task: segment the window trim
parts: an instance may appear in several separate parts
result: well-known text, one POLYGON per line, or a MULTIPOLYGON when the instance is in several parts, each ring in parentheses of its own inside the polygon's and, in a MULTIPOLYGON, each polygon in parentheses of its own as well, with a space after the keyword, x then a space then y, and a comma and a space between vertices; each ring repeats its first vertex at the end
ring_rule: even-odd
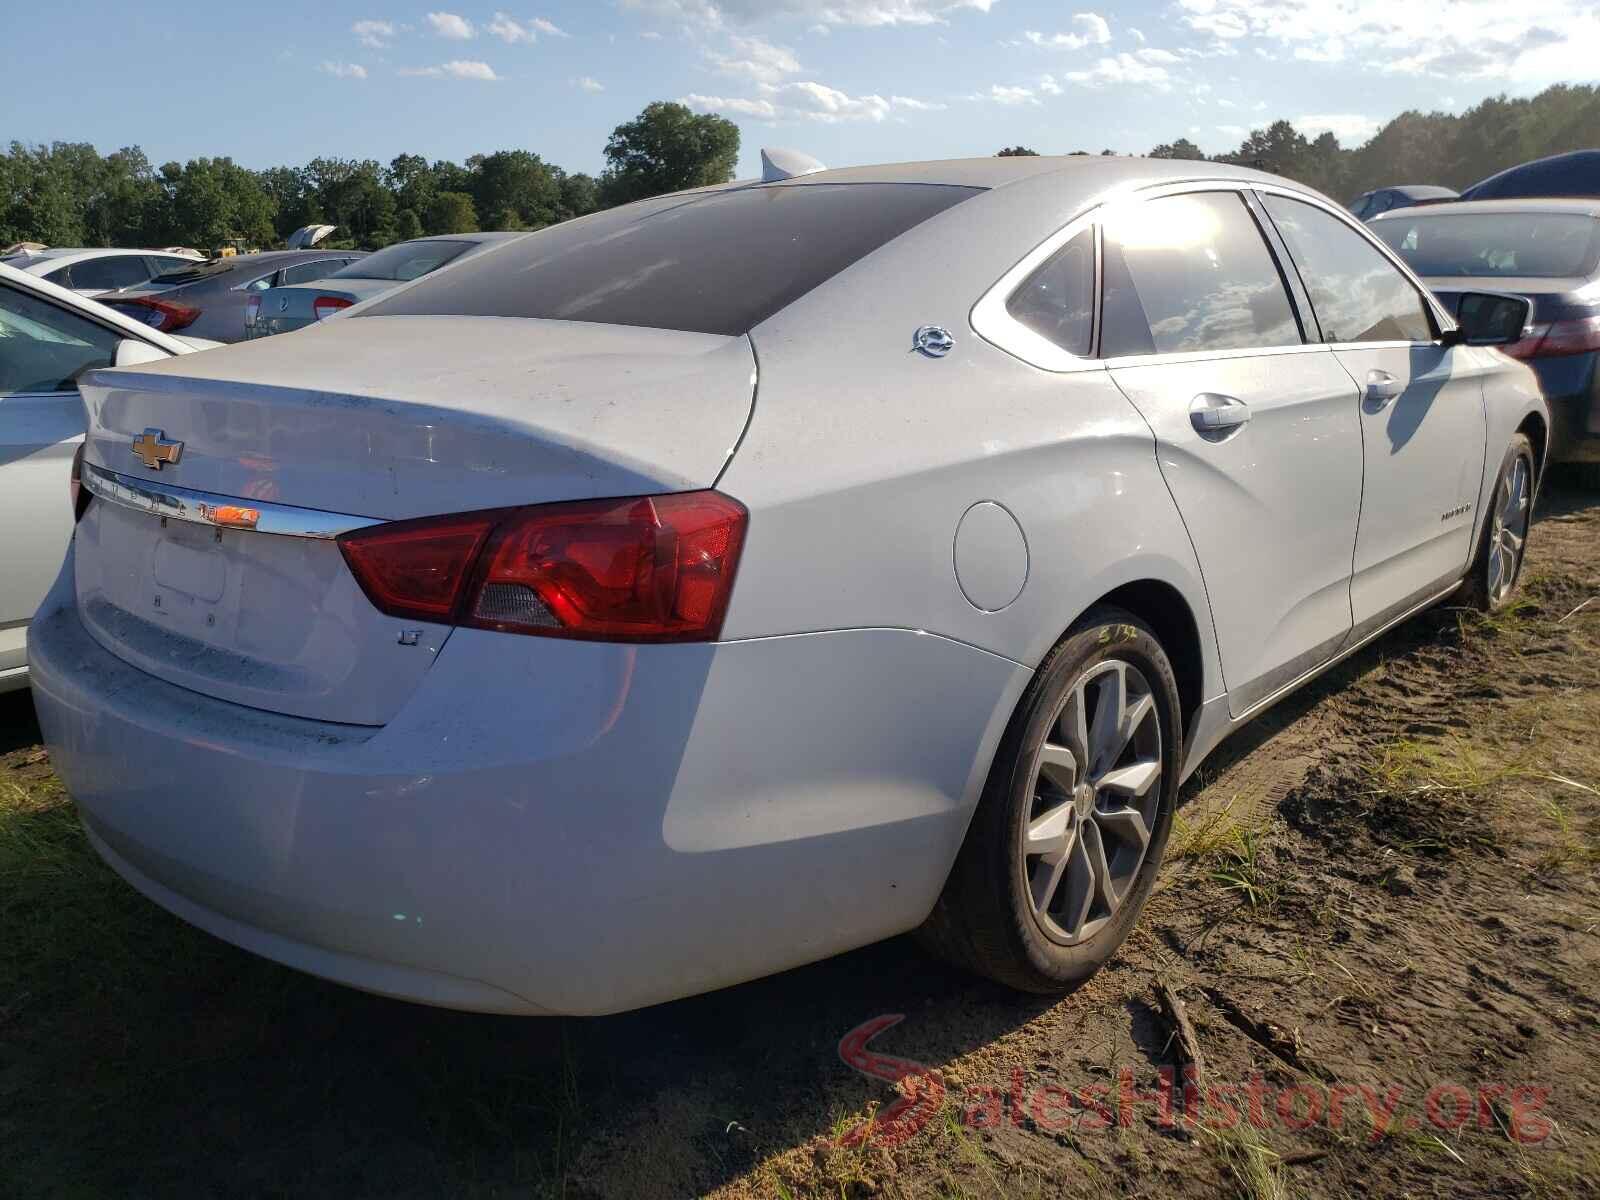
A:
POLYGON ((1108 369, 1113 367, 1318 352, 1326 350, 1437 344, 1457 326, 1453 318, 1397 255, 1349 214, 1317 194, 1263 180, 1232 178, 1200 178, 1137 189, 1101 199, 1035 246, 985 291, 969 311, 969 323, 976 334, 1005 352, 1037 368, 1059 374, 1108 369), (1252 204, 1250 193, 1279 195, 1313 205, 1334 216, 1376 248, 1400 272, 1422 298, 1433 323, 1434 337, 1428 344, 1408 341, 1335 343, 1319 340, 1292 345, 1224 350, 1174 352, 1099 358, 1103 271, 1103 246, 1100 225, 1111 206, 1191 193, 1229 191, 1239 194, 1254 219, 1267 218, 1269 227, 1260 230, 1265 246, 1275 258, 1280 242, 1284 257, 1276 262, 1304 337, 1314 328, 1321 337, 1321 325, 1307 291, 1302 302, 1300 267, 1265 210, 1252 204), (1006 308, 1012 294, 1045 262, 1078 233, 1091 226, 1095 231, 1095 322, 1092 357, 1075 356, 1012 318, 1006 308), (1292 282, 1287 268, 1294 268, 1292 282))

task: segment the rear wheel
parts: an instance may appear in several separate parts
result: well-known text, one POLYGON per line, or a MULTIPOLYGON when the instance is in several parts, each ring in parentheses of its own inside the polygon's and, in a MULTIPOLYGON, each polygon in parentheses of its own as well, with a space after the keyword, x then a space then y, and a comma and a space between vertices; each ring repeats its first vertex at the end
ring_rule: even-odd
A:
POLYGON ((1467 579, 1464 597, 1468 605, 1485 612, 1498 610, 1509 602, 1520 576, 1535 501, 1536 479, 1532 447, 1528 438, 1518 433, 1507 449, 1491 498, 1491 509, 1486 515, 1479 550, 1467 579))
POLYGON ((944 892, 920 935, 942 957, 1011 986, 1033 992, 1061 992, 1090 975, 1114 954, 1131 930, 1155 880, 1170 829, 1180 755, 1177 688, 1170 664, 1153 632, 1128 612, 1096 609, 1052 652, 1025 695, 996 756, 982 800, 944 892))

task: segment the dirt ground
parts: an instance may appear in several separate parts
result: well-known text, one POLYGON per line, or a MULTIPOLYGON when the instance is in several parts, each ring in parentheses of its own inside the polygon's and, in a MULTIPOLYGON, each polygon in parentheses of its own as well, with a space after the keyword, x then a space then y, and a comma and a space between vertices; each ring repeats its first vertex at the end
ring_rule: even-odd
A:
POLYGON ((527 1021, 439 1012, 356 994, 265 963, 189 929, 139 898, 93 858, 40 748, 26 696, 0 699, 0 1196, 341 1195, 844 1197, 875 1196, 1596 1196, 1600 1186, 1600 724, 1600 492, 1547 488, 1517 607, 1491 621, 1443 607, 1383 639, 1228 743, 1186 789, 1167 869, 1136 933, 1114 964, 1065 1000, 1024 999, 932 963, 906 938, 710 996, 602 1020, 527 1021), (1161 1077, 1199 1057, 1187 1105, 1180 1073, 1170 1115, 1163 1115, 1161 1077), (1184 1007, 1193 1039, 1176 1036, 1166 995, 1184 1007))

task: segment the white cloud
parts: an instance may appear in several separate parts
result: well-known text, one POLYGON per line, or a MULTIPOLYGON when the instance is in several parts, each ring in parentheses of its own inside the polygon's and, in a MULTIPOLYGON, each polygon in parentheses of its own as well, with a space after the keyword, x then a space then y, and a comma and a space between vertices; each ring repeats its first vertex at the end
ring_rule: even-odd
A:
POLYGON ((457 14, 446 12, 428 12, 425 17, 437 36, 451 40, 468 40, 473 38, 477 32, 471 22, 457 14))
POLYGON ((1128 32, 1131 37, 1138 43, 1142 45, 1147 41, 1146 37, 1142 31, 1137 28, 1129 27, 1128 32))
POLYGON ((1526 0, 1509 7, 1494 0, 1454 0, 1445 11, 1436 5, 1399 3, 1389 0, 1175 0, 1182 23, 1223 43, 1255 38, 1257 51, 1269 57, 1262 42, 1303 61, 1319 63, 1351 62, 1381 72, 1470 79, 1506 79, 1529 91, 1554 81, 1592 77, 1595 47, 1600 46, 1600 15, 1562 0, 1526 0))
POLYGON ((842 26, 872 28, 945 24, 961 10, 989 13, 998 0, 719 0, 619 0, 620 8, 702 29, 715 30, 777 17, 804 19, 825 30, 842 26))
POLYGON ((640 38, 647 40, 657 41, 661 40, 662 36, 660 32, 656 31, 644 31, 639 34, 640 38))
POLYGON ((1146 61, 1145 56, 1153 53, 1147 49, 1134 53, 1123 53, 1102 57, 1090 69, 1067 72, 1065 77, 1075 83, 1092 88, 1121 85, 1140 85, 1159 91, 1171 90, 1172 82, 1171 74, 1158 62, 1146 61))
POLYGON ((525 26, 514 18, 505 13, 497 11, 487 27, 487 32, 508 45, 512 45, 523 42, 532 43, 537 40, 537 33, 531 26, 525 26))
POLYGON ((368 73, 365 67, 358 64, 339 61, 323 61, 319 69, 323 72, 338 78, 348 78, 362 80, 367 78, 368 73))
POLYGON ((1040 93, 1046 95, 1060 95, 1063 90, 1061 86, 1052 75, 1047 74, 1042 76, 1038 88, 1040 93))
POLYGON ((536 30, 547 35, 566 38, 571 36, 546 18, 540 17, 534 17, 530 23, 536 30))
POLYGON ((582 76, 574 81, 574 85, 585 92, 596 93, 605 91, 604 85, 592 77, 588 76, 582 76))
POLYGON ((1331 132, 1344 144, 1358 144, 1371 138, 1384 122, 1362 115, 1348 114, 1335 114, 1302 115, 1293 119, 1292 123, 1297 130, 1309 138, 1314 138, 1324 132, 1331 132))
POLYGON ((692 93, 681 98, 680 102, 693 109, 703 112, 716 112, 776 121, 778 114, 777 106, 767 99, 729 98, 692 93))
POLYGON ((439 65, 416 68, 402 68, 400 74, 408 76, 443 77, 487 81, 494 81, 500 78, 488 63, 474 60, 453 60, 439 65))
POLYGON ((1245 127, 1229 124, 1214 126, 1217 131, 1229 137, 1243 140, 1249 132, 1245 127))
POLYGON ((351 31, 364 46, 373 49, 381 49, 386 48, 398 32, 394 24, 389 21, 368 19, 355 22, 351 27, 351 31))
POLYGON ((1075 13, 1071 19, 1077 27, 1076 32, 1060 32, 1050 35, 1035 31, 1026 31, 1023 36, 1030 43, 1041 48, 1076 50, 1092 45, 1104 45, 1111 40, 1109 25, 1103 17, 1091 12, 1075 13))
POLYGON ((886 98, 877 94, 853 96, 814 80, 763 86, 764 98, 729 98, 692 93, 682 98, 680 102, 699 111, 718 112, 773 121, 811 121, 829 124, 861 121, 882 122, 898 112, 941 110, 945 105, 897 95, 886 98))
POLYGON ((981 98, 1003 105, 1010 106, 1039 103, 1032 89, 1018 86, 1010 86, 994 84, 987 94, 981 94, 981 98))
POLYGON ((721 73, 737 77, 744 77, 760 84, 775 84, 785 77, 802 71, 801 65, 790 50, 773 44, 758 36, 734 36, 730 38, 730 52, 723 53, 707 50, 707 56, 721 73))

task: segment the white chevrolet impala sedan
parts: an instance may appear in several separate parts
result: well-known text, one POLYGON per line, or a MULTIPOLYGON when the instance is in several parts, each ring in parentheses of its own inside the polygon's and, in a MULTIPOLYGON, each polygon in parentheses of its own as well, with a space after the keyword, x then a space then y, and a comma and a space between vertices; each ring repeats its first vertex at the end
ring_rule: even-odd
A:
POLYGON ((1379 240, 1323 196, 1269 176, 1204 162, 1003 158, 829 170, 663 196, 560 225, 424 278, 295 335, 85 378, 88 425, 73 546, 28 635, 36 703, 50 752, 100 855, 146 897, 217 936, 294 967, 371 991, 444 1006, 512 1013, 609 1013, 733 984, 913 929, 952 959, 1023 990, 1065 990, 1116 953, 1160 868, 1180 783, 1229 732, 1344 655, 1444 596, 1496 607, 1517 584, 1549 421, 1531 372, 1493 348, 1522 336, 1526 300, 1471 293, 1454 320, 1379 240))

